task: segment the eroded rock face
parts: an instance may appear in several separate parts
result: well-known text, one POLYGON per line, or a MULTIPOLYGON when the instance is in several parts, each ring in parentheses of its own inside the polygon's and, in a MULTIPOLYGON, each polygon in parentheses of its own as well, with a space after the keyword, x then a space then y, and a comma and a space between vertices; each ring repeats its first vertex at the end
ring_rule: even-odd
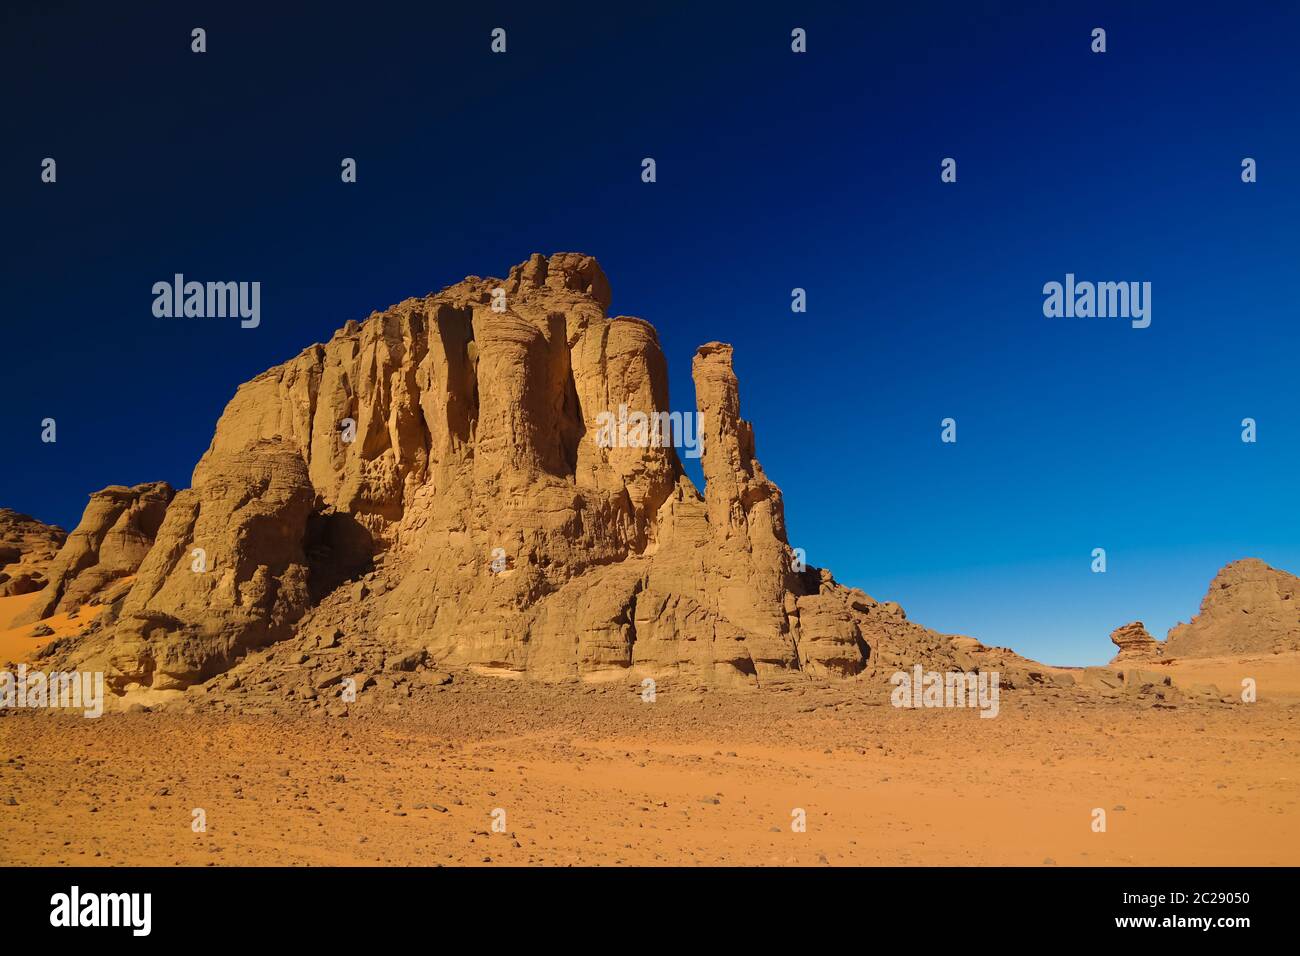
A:
POLYGON ((297 451, 280 441, 260 439, 237 452, 205 458, 195 470, 193 487, 177 493, 127 596, 104 620, 108 626, 101 640, 92 640, 82 667, 104 666, 112 686, 119 691, 132 685, 173 690, 206 679, 230 666, 245 651, 287 636, 310 603, 308 560, 303 549, 314 499, 306 467, 297 451))
POLYGON ((706 491, 696 490, 671 443, 609 440, 601 424, 621 410, 650 418, 691 412, 669 404, 667 364, 653 326, 641 319, 605 315, 611 300, 605 274, 589 255, 533 256, 502 279, 469 278, 437 294, 405 301, 356 323, 237 389, 187 490, 176 495, 127 597, 76 648, 77 657, 106 663, 113 687, 177 688, 218 674, 249 649, 282 638, 314 606, 302 627, 377 642, 394 656, 535 679, 588 681, 684 674, 708 683, 754 687, 805 676, 870 677, 898 665, 948 666, 956 660, 953 640, 907 621, 900 609, 836 584, 828 572, 796 566, 787 540, 781 492, 756 459, 754 429, 740 417, 740 392, 729 346, 715 342, 700 347, 692 364, 706 491), (191 570, 193 549, 206 549, 208 570, 191 570))
POLYGON ((1118 628, 1111 633, 1110 638, 1118 649, 1117 655, 1112 659, 1111 664, 1134 661, 1153 660, 1160 656, 1162 650, 1161 646, 1147 631, 1143 623, 1136 621, 1118 628))
POLYGON ((1164 657, 1209 657, 1300 650, 1300 578, 1273 568, 1261 560, 1250 558, 1229 563, 1214 578, 1196 616, 1188 623, 1174 626, 1164 644, 1164 657))
POLYGON ((57 526, 48 525, 30 516, 0 507, 0 597, 26 594, 41 590, 48 584, 50 567, 67 538, 67 533, 57 526))
POLYGON ((49 573, 50 583, 38 599, 15 623, 32 623, 56 613, 69 611, 91 602, 113 583, 134 574, 153 545, 154 539, 174 492, 164 481, 130 487, 112 486, 92 494, 82 518, 51 563, 49 573))

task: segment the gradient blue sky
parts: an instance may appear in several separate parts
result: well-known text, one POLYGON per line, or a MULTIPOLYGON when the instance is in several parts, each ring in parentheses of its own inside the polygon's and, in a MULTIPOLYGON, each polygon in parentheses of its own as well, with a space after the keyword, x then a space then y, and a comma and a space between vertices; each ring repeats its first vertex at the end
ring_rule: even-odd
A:
POLYGON ((1157 635, 1191 616, 1216 569, 1244 555, 1300 571, 1295 482, 1300 465, 1297 384, 1299 9, 1296 4, 918 4, 885 14, 850 6, 653 4, 615 11, 595 5, 488 4, 468 12, 424 4, 68 4, 7 3, 0 50, 6 104, 0 194, 5 224, 4 413, 0 420, 0 503, 71 528, 93 489, 162 478, 184 487, 233 388, 356 317, 473 274, 501 274, 534 251, 580 250, 598 256, 614 287, 614 311, 654 321, 670 362, 673 407, 693 408, 690 355, 705 340, 734 343, 745 417, 756 423, 759 459, 785 492, 791 540, 843 581, 902 604, 914 620, 1060 663, 1100 663, 1110 657, 1109 630, 1138 617, 1157 635), (154 319, 150 286, 178 271, 194 278, 262 281, 262 327, 243 331, 235 321, 154 319), (1084 279, 1151 281, 1153 325, 1142 331, 1116 320, 1043 318, 1041 286, 1069 271, 1084 279), (492 27, 508 29, 509 53, 487 52, 492 27), (189 53, 191 27, 208 29, 209 53, 189 53), (341 157, 358 159, 359 183, 339 183, 341 157), (58 159, 58 184, 38 182, 44 156, 58 159), (789 52, 793 26, 808 29, 809 53, 789 52), (958 444, 939 443, 943 417, 958 419, 958 444), (958 183, 939 183, 939 161, 957 158, 958 183), (793 286, 808 289, 808 314, 789 311, 793 286), (1240 182, 1242 157, 1258 159, 1259 183, 1240 182), (1259 420, 1258 444, 1239 441, 1244 416, 1259 420), (58 444, 41 444, 39 422, 57 418, 58 444), (1089 52, 1094 26, 1108 29, 1108 53, 1089 52), (1107 548, 1109 572, 1090 573, 1092 548, 1107 548), (640 182, 642 157, 658 160, 658 183, 640 182))

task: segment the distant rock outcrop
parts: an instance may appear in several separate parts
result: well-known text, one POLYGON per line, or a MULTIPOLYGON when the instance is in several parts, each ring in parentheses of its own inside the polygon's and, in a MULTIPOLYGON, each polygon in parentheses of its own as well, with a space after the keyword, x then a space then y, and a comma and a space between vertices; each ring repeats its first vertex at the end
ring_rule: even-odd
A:
POLYGON ((67 538, 67 533, 59 527, 48 525, 30 516, 0 507, 0 597, 28 594, 43 589, 48 583, 48 568, 67 538))
POLYGON ((1159 657, 1162 646, 1149 634, 1141 621, 1136 621, 1118 628, 1111 633, 1110 638, 1118 649, 1118 654, 1111 660, 1111 665, 1128 662, 1149 661, 1159 657))
POLYGON ((1248 558, 1230 563, 1215 576, 1196 616, 1188 623, 1174 626, 1163 645, 1164 657, 1212 657, 1300 650, 1300 578, 1272 567, 1258 559, 1248 558))
POLYGON ((173 489, 164 481, 131 487, 112 486, 92 494, 82 518, 50 564, 50 583, 35 603, 15 620, 19 624, 35 622, 52 614, 72 610, 91 601, 112 583, 133 574, 153 545, 155 535, 173 495, 173 489))

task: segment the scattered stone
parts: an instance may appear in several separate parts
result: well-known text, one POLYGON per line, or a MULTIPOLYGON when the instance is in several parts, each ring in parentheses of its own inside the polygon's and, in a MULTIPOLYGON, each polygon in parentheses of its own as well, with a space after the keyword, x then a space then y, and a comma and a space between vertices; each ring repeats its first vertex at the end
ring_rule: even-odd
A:
POLYGON ((414 671, 419 665, 423 664, 427 656, 427 651, 421 648, 404 653, 391 656, 385 660, 385 670, 390 671, 407 672, 414 671))
POLYGON ((330 671, 323 675, 318 677, 314 685, 317 690, 323 690, 333 686, 342 682, 346 674, 341 671, 330 671))

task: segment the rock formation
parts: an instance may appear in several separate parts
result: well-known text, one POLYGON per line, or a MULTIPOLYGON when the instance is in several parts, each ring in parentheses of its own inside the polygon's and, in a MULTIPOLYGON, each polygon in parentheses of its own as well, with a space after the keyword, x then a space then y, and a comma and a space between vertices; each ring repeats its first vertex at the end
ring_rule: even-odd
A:
POLYGON ((1118 628, 1111 633, 1110 638, 1118 649, 1118 654, 1111 660, 1112 665, 1126 662, 1149 661, 1158 658, 1162 649, 1160 644, 1149 634, 1141 621, 1136 621, 1118 628))
POLYGON ((1178 658, 1237 657, 1245 655, 1300 651, 1300 611, 1296 603, 1300 587, 1300 578, 1272 567, 1259 559, 1247 558, 1229 563, 1215 576, 1201 604, 1200 611, 1189 623, 1181 623, 1172 628, 1164 641, 1155 641, 1139 621, 1112 631, 1111 639, 1119 651, 1110 664, 1168 661, 1178 658))
POLYGON ((1249 558, 1230 563, 1217 574, 1201 604, 1200 611, 1189 623, 1176 625, 1170 632, 1163 647, 1164 657, 1207 657, 1269 653, 1300 650, 1300 606, 1296 603, 1300 590, 1300 578, 1273 568, 1261 560, 1249 558))
POLYGON ((164 689, 178 689, 206 679, 227 668, 243 651, 287 636, 309 604, 308 562, 304 549, 314 497, 304 464, 297 452, 278 440, 258 439, 237 452, 204 458, 194 472, 193 488, 177 493, 157 534, 157 541, 139 568, 137 578, 120 607, 105 662, 115 682, 164 689))
POLYGON ((15 620, 19 624, 28 623, 90 603, 110 585, 133 574, 150 550, 173 493, 171 487, 162 481, 133 487, 111 486, 93 494, 79 523, 50 564, 49 585, 34 604, 15 620))
POLYGON ((899 666, 978 666, 982 645, 934 633, 907 620, 901 609, 837 584, 828 572, 798 564, 787 541, 781 492, 757 462, 754 428, 742 418, 731 347, 714 341, 699 348, 692 364, 698 419, 671 411, 667 367, 654 327, 639 318, 607 315, 611 288, 594 258, 566 253, 532 257, 501 279, 473 278, 347 324, 331 338, 241 386, 224 411, 188 490, 175 494, 160 522, 165 487, 100 492, 60 558, 61 570, 41 613, 79 599, 110 570, 136 579, 79 641, 52 646, 52 653, 85 667, 103 667, 114 690, 182 688, 221 673, 250 650, 295 634, 308 644, 360 641, 393 666, 427 662, 505 676, 586 681, 682 675, 704 683, 758 687, 806 676, 877 678, 899 666), (646 439, 645 423, 662 417, 676 436, 698 424, 706 484, 702 494, 685 474, 673 443, 646 439), (108 558, 106 542, 123 521, 136 530, 131 560, 108 558), (601 423, 617 413, 643 426, 613 443, 601 423), (150 520, 126 520, 148 498, 150 520))
POLYGON ((27 515, 5 508, 0 508, 0 597, 26 594, 43 589, 48 583, 49 567, 68 536, 63 529, 45 524, 27 515))

